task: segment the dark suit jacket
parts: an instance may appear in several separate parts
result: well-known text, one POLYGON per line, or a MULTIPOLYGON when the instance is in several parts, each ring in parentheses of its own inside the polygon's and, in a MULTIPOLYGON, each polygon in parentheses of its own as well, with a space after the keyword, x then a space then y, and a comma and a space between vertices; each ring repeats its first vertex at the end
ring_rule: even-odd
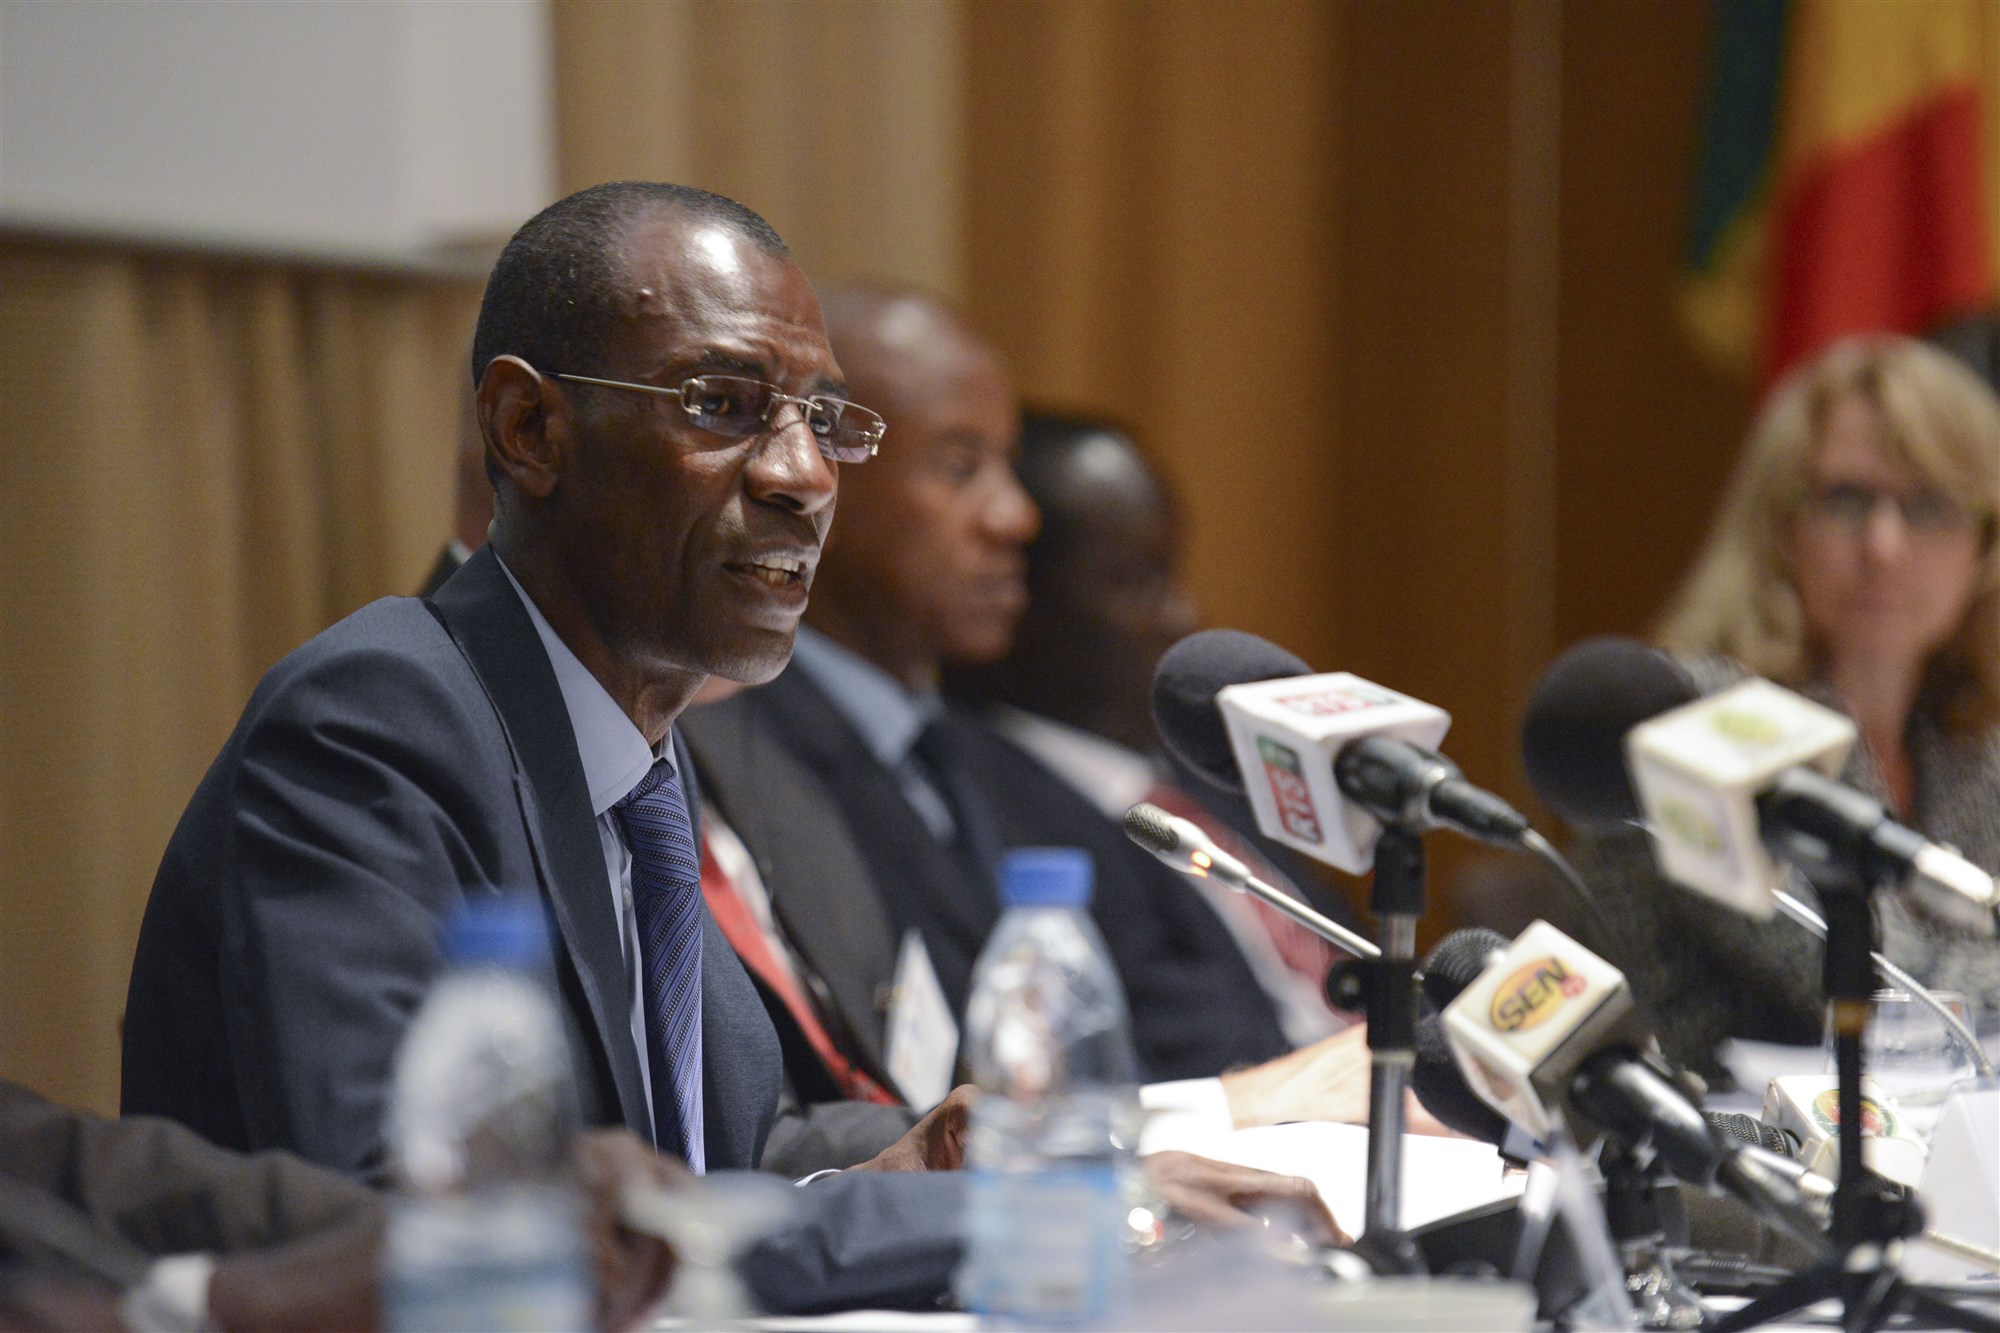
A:
POLYGON ((220 1149, 170 1121, 140 1117, 112 1122, 47 1101, 17 1084, 0 1079, 0 1252, 40 1269, 115 1286, 130 1285, 154 1256, 193 1251, 226 1252, 268 1246, 368 1217, 381 1207, 372 1191, 285 1154, 245 1156, 220 1149))
MULTIPOLYGON (((922 932, 947 998, 962 1016, 973 961, 999 914, 992 887, 974 882, 951 851, 937 843, 886 771, 809 676, 793 668, 767 686, 685 715, 681 724, 708 792, 757 858, 779 920, 829 992, 861 1058, 880 1062, 885 1008, 901 933, 909 927, 922 932)), ((969 715, 960 715, 971 761, 1009 845, 1071 845, 1091 851, 1098 871, 1092 910, 1126 988, 1140 1061, 1150 1078, 1201 1076, 1275 1056, 1287 1049, 1274 1013, 1223 926, 1197 894, 1117 834, 1096 810, 1038 763, 969 715)))
MULTIPOLYGON (((384 1168, 381 1133, 393 1051, 439 968, 438 921, 465 894, 538 892, 555 922, 558 987, 586 1117, 652 1138, 629 1021, 630 980, 584 775, 555 675, 525 610, 492 553, 482 551, 430 602, 395 597, 374 603, 313 639, 267 673, 171 838, 147 908, 130 984, 124 1042, 124 1110, 173 1117, 225 1147, 285 1147, 346 1174, 379 1178, 384 1168)), ((719 1168, 756 1164, 777 1097, 777 1046, 761 1004, 712 921, 704 922, 705 1129, 709 1162, 719 1168)))

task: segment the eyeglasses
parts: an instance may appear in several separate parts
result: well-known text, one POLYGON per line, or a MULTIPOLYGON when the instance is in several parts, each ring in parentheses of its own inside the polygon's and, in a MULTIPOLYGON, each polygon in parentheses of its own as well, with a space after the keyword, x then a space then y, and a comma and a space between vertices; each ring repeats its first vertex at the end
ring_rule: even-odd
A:
POLYGON ((824 457, 840 463, 859 463, 876 454, 887 425, 879 415, 850 401, 823 395, 801 397, 785 394, 772 384, 746 377, 710 374, 692 377, 675 386, 666 387, 550 372, 555 379, 677 398, 691 422, 699 428, 728 437, 745 438, 764 432, 781 403, 797 404, 824 457))
POLYGON ((1940 536, 1965 532, 1986 523, 1991 517, 1990 511, 1966 505, 1940 489, 1926 488, 1910 493, 1894 493, 1852 483, 1831 483, 1806 489, 1802 509, 1807 516, 1839 528, 1851 535, 1859 535, 1868 527, 1879 507, 1886 504, 1895 506, 1907 530, 1913 535, 1940 536))

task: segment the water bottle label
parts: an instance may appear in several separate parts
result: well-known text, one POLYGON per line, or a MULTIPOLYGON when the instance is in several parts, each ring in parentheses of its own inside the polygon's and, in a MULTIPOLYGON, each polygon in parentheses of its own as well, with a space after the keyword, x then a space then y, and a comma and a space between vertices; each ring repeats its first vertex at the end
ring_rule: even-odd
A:
POLYGON ((383 1281, 385 1325, 396 1333, 434 1330, 551 1331, 592 1327, 593 1283, 575 1193, 561 1188, 524 1186, 481 1194, 442 1199, 400 1198, 392 1204, 384 1252, 383 1281))
POLYGON ((969 1255, 959 1283, 961 1303, 980 1313, 1033 1323, 1074 1324, 1106 1320, 1123 1306, 1127 1259, 1123 1239, 1123 1203, 1111 1165, 1107 1162, 1024 1173, 974 1171, 970 1180, 969 1255))
POLYGON ((389 1327, 406 1333, 487 1330, 493 1333, 548 1333, 555 1330, 583 1330, 594 1326, 587 1277, 578 1263, 553 1260, 525 1267, 472 1262, 440 1267, 424 1274, 391 1275, 385 1303, 389 1327))

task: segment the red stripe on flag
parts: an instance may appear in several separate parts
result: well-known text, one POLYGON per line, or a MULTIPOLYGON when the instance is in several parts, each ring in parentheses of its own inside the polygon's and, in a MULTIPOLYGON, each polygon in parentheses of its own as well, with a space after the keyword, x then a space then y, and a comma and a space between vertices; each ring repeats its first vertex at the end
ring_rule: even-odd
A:
POLYGON ((1770 297, 1765 383, 1842 335, 1881 330, 1921 333, 1949 316, 1990 306, 1994 287, 1986 233, 1986 209, 1981 186, 1979 93, 1974 88, 1958 88, 1913 108, 1909 115, 1886 131, 1824 157, 1782 184, 1775 212, 1772 253, 1782 259, 1770 297))

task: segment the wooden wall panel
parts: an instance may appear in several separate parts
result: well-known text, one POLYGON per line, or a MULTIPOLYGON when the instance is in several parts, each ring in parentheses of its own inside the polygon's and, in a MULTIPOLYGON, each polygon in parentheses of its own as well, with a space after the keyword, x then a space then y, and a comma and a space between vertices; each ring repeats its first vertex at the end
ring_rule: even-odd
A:
POLYGON ((560 185, 564 193, 610 179, 660 179, 698 185, 741 199, 772 221, 816 280, 870 276, 909 281, 955 296, 961 289, 965 163, 962 146, 966 45, 961 0, 925 0, 921 3, 826 4, 803 0, 594 0, 553 6, 560 185))
POLYGON ((1343 150, 1340 189, 1337 534, 1341 571, 1340 665, 1446 707, 1456 719, 1448 749, 1470 775, 1492 784, 1506 765, 1501 683, 1506 632, 1506 491, 1508 6, 1496 2, 1442 6, 1359 3, 1346 7, 1339 98, 1343 150))
POLYGON ((1746 388, 1722 381, 1697 360, 1674 323, 1671 299, 1689 204, 1710 21, 1709 7, 1672 0, 1602 0, 1564 7, 1564 122, 1557 569, 1557 631, 1565 643, 1592 633, 1639 633, 1651 622, 1696 551, 1742 438, 1750 405, 1746 388))
POLYGON ((1190 512, 1192 584, 1210 619, 1268 635, 1319 661, 1331 654, 1336 614, 1332 256, 1335 119, 1332 97, 1336 10, 1289 3, 1173 4, 981 4, 970 11, 968 312, 1011 357, 1028 397, 1132 420, 1180 487, 1190 512))

